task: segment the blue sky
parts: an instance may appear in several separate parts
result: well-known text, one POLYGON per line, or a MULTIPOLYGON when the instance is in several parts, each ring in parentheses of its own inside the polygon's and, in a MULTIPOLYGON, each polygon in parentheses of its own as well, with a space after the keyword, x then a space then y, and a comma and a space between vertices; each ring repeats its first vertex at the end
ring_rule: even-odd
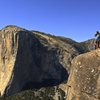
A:
POLYGON ((94 38, 94 34, 97 30, 100 31, 100 0, 0 0, 0 28, 2 28, 7 25, 15 25, 31 30, 36 30, 44 32, 53 34, 54 35, 63 36, 71 38, 74 40, 79 41, 84 41, 89 39, 94 38))

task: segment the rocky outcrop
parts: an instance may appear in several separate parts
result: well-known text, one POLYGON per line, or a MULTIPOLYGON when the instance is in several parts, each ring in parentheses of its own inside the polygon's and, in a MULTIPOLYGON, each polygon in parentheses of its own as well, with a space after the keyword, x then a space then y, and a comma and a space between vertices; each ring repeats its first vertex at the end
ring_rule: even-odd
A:
POLYGON ((75 58, 74 59, 72 62, 71 70, 67 85, 67 90, 66 88, 67 94, 67 100, 100 100, 100 49, 96 50, 95 50, 88 53, 82 54, 78 56, 75 58))
MULTIPOLYGON (((81 53, 85 52, 84 51, 80 51, 74 46, 70 43, 60 39, 55 36, 53 36, 41 33, 41 32, 34 31, 30 31, 14 26, 10 25, 12 26, 7 26, 1 30, 0 31, 0 90, 1 96, 8 96, 19 92, 24 90, 37 88, 46 87, 50 87, 59 85, 58 87, 64 91, 65 91, 66 85, 65 85, 67 81, 69 75, 70 69, 71 61, 73 58, 81 53)), ((74 44, 74 41, 71 42, 74 44)), ((77 44, 76 41, 75 44, 77 44)))

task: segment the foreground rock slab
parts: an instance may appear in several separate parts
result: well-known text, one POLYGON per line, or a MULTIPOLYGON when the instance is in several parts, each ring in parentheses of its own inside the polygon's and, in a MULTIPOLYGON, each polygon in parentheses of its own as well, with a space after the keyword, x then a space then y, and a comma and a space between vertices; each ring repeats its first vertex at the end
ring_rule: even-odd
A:
POLYGON ((100 100, 100 49, 96 50, 95 50, 88 53, 82 54, 78 56, 75 58, 74 59, 72 62, 71 71, 68 81, 67 86, 67 100, 100 100))

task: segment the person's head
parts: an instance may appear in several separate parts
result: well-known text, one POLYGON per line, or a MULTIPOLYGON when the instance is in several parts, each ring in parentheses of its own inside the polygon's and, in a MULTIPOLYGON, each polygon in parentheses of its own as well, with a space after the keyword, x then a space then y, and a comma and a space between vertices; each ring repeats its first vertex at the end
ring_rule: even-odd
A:
POLYGON ((100 34, 99 31, 96 31, 96 34, 100 34))
POLYGON ((96 37, 98 35, 100 35, 99 31, 96 31, 95 36, 96 37))

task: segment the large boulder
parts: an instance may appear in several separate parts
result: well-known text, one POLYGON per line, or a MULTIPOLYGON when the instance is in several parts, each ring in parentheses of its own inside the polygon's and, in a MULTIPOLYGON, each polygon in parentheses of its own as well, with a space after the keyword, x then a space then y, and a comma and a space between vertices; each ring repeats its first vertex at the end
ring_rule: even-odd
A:
POLYGON ((67 85, 67 90, 66 88, 67 96, 67 100, 100 100, 100 49, 96 50, 95 50, 88 53, 82 54, 74 58, 74 60, 72 62, 71 70, 67 85))

